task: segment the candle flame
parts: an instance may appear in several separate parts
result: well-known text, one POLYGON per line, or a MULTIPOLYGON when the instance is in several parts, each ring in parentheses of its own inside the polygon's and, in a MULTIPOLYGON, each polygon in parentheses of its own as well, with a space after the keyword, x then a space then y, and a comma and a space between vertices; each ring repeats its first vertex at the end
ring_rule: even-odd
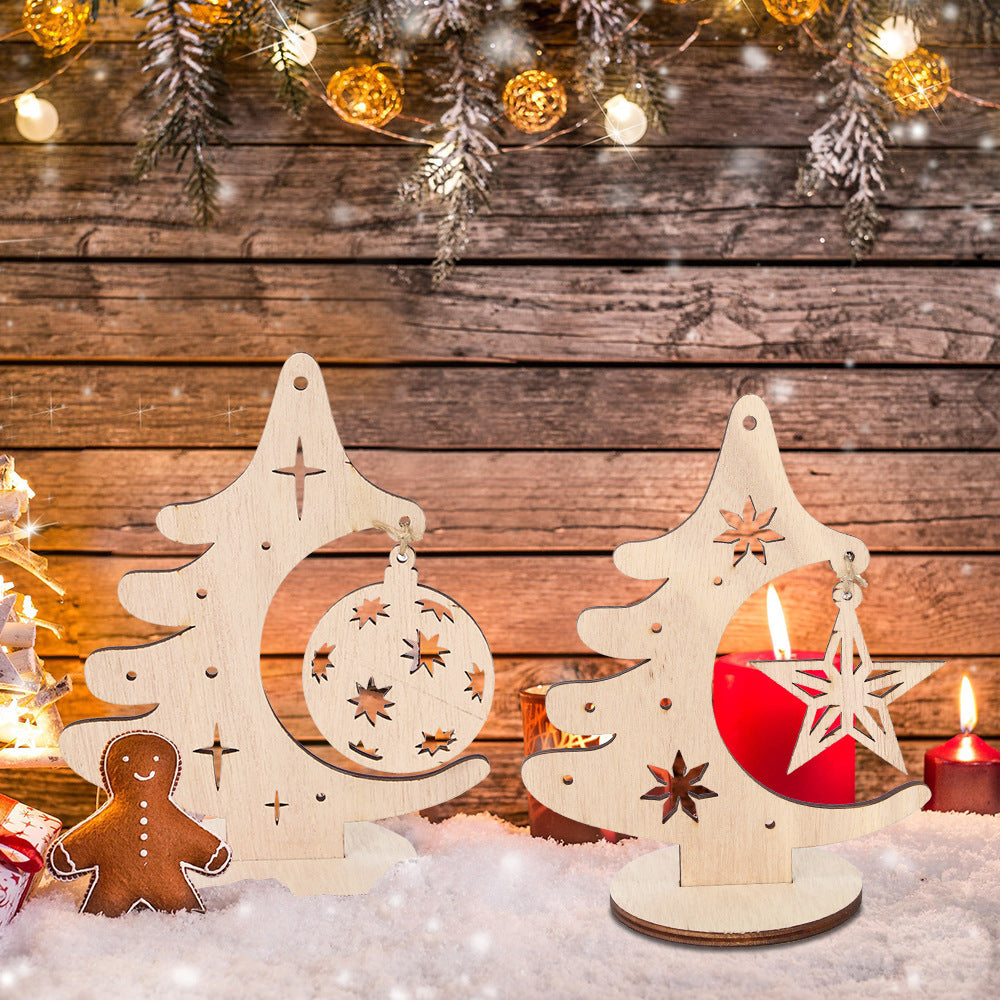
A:
POLYGON ((968 676, 963 674, 960 696, 960 716, 961 732, 970 733, 975 727, 977 720, 977 713, 974 695, 968 676))
POLYGON ((781 604, 776 590, 773 585, 768 584, 766 597, 768 624, 771 636, 772 645, 775 659, 784 660, 791 660, 791 645, 781 604))

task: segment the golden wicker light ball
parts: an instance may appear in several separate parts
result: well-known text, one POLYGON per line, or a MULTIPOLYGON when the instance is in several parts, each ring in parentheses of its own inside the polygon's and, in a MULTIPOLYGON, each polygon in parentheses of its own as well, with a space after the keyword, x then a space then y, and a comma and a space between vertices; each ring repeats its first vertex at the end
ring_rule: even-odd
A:
POLYGON ((566 113, 567 105, 566 91, 557 78, 544 70, 527 70, 510 79, 505 86, 502 97, 506 116, 518 130, 528 134, 543 132, 554 126, 566 113))
POLYGON ((72 0, 26 0, 22 15, 22 24, 31 37, 45 52, 48 57, 61 55, 73 48, 83 37, 90 12, 90 5, 72 0))
POLYGON ((771 16, 781 23, 790 26, 798 25, 812 17, 817 13, 821 5, 821 0, 764 0, 765 8, 771 16))
POLYGON ((383 64, 350 67, 334 74, 327 86, 327 95, 335 111, 342 119, 351 124, 374 127, 382 127, 398 115, 402 108, 401 92, 378 66, 383 64))
POLYGON ((233 13, 230 9, 230 0, 204 0, 198 3, 190 3, 189 8, 191 17, 208 27, 214 27, 224 25, 230 22, 233 17, 233 13))
POLYGON ((940 56, 923 48, 918 48, 911 55, 893 64, 886 73, 884 87, 886 93, 900 112, 914 112, 939 107, 946 98, 950 82, 950 72, 946 61, 940 56))

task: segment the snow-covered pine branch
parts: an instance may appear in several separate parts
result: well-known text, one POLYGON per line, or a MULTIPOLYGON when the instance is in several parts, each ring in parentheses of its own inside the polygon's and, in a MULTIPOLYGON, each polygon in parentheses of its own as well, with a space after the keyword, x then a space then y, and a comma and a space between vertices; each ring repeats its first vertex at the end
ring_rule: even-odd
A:
POLYGON ((184 187, 198 223, 207 224, 214 215, 217 203, 218 183, 213 162, 213 144, 225 144, 224 128, 230 122, 216 105, 225 85, 215 57, 216 41, 200 22, 191 16, 189 3, 184 0, 151 0, 137 14, 146 21, 139 43, 144 56, 142 71, 153 76, 142 93, 158 105, 146 127, 134 161, 134 171, 138 179, 147 176, 157 165, 163 154, 176 158, 178 171, 190 160, 184 187))

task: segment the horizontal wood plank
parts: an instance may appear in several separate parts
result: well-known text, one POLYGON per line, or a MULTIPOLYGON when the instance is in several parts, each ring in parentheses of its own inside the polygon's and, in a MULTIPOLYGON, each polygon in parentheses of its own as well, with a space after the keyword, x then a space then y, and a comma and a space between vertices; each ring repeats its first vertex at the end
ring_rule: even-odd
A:
MULTIPOLYGON (((585 607, 629 604, 651 593, 656 584, 623 577, 607 556, 420 556, 420 582, 444 592, 468 609, 481 626, 495 655, 554 654, 576 656, 590 653, 576 635, 576 618, 585 607)), ((860 618, 873 655, 995 655, 999 652, 996 623, 1000 618, 1000 556, 885 555, 876 557, 865 575, 870 584, 860 618)), ((125 571, 176 567, 177 559, 61 556, 50 559, 50 569, 68 590, 61 605, 25 580, 45 618, 61 622, 67 633, 63 640, 40 632, 39 647, 42 655, 85 655, 101 646, 148 642, 170 635, 186 623, 169 627, 149 625, 128 615, 116 601, 118 579, 125 571)), ((301 655, 316 622, 339 597, 381 578, 385 557, 319 557, 309 558, 290 574, 271 603, 262 638, 262 654, 301 655)), ((835 581, 829 568, 817 564, 780 578, 776 584, 785 601, 790 631, 797 648, 824 649, 835 617, 829 589, 835 581)), ((728 628, 720 644, 723 650, 769 649, 763 589, 747 601, 728 628)))
POLYGON ((431 295, 428 269, 416 266, 130 263, 17 261, 0 264, 0 300, 6 331, 2 349, 6 360, 130 360, 241 361, 247 357, 277 362, 304 346, 322 362, 477 361, 735 362, 986 363, 1000 362, 1000 339, 995 322, 997 277, 993 267, 958 269, 871 267, 861 269, 777 267, 532 267, 513 273, 504 267, 464 266, 431 295))
MULTIPOLYGON (((518 825, 527 825, 527 793, 519 778, 523 751, 520 741, 482 741, 472 744, 469 751, 484 753, 490 759, 491 773, 484 781, 459 797, 424 812, 436 821, 458 813, 472 814, 487 811, 518 825)), ((65 768, 51 770, 0 770, 0 792, 30 804, 60 818, 67 827, 84 819, 95 809, 97 788, 65 768)), ((905 740, 900 743, 909 774, 903 775, 861 749, 858 754, 856 777, 856 795, 858 800, 870 799, 908 780, 920 780, 923 772, 923 754, 939 741, 933 740, 905 740)))
MULTIPOLYGON (((216 223, 206 229, 194 226, 175 171, 165 169, 139 184, 132 179, 128 146, 29 147, 25 144, 10 147, 0 179, 0 201, 10 206, 0 220, 3 257, 79 257, 364 259, 427 260, 435 253, 437 220, 432 212, 398 202, 397 185, 417 161, 411 148, 238 147, 220 154, 221 212, 216 223)), ((568 150, 542 148, 506 159, 491 200, 491 211, 471 221, 466 259, 637 259, 641 261, 704 261, 847 260, 838 192, 821 192, 803 204, 794 193, 800 153, 790 149, 610 149, 591 146, 568 150)), ((991 161, 985 151, 940 150, 930 159, 925 151, 900 151, 894 158, 885 203, 894 221, 880 238, 872 260, 994 260, 1000 250, 1000 230, 994 218, 1000 195, 982 184, 982 172, 991 161)))
MULTIPOLYGON (((985 739, 1000 736, 1000 657, 953 658, 891 706, 891 712, 896 732, 902 738, 947 738, 957 730, 959 717, 958 696, 962 675, 970 676, 980 713, 976 729, 985 739)), ((520 740, 523 732, 519 693, 524 687, 566 680, 603 677, 622 671, 629 664, 599 656, 533 657, 498 656, 495 661, 496 690, 491 712, 478 737, 485 740, 520 740)), ((302 742, 324 740, 307 710, 302 693, 302 660, 288 657, 264 657, 261 666, 263 682, 271 706, 291 735, 302 742)), ((112 706, 94 697, 84 684, 82 660, 49 657, 45 667, 57 679, 68 673, 74 680, 73 691, 58 704, 64 723, 108 715, 140 715, 138 706, 112 706)))
MULTIPOLYGON (((422 552, 611 550, 619 543, 651 537, 681 523, 700 501, 714 466, 716 452, 418 452, 360 449, 351 452, 352 462, 369 480, 398 495, 411 496, 426 508, 429 531, 418 547, 422 552)), ((860 536, 872 550, 1000 552, 1000 477, 992 461, 970 452, 788 452, 784 457, 786 471, 801 503, 824 524, 860 536)), ((40 493, 32 506, 32 519, 46 527, 32 540, 35 550, 154 555, 191 552, 158 532, 154 520, 161 506, 212 496, 237 478, 251 459, 250 451, 89 449, 81 451, 16 451, 16 465, 40 493)), ((328 550, 347 552, 383 552, 387 540, 377 532, 360 532, 335 542, 328 550)))
MULTIPOLYGON (((795 47, 758 46, 749 58, 743 46, 700 44, 694 46, 668 68, 675 110, 664 132, 649 130, 642 140, 642 146, 802 146, 828 113, 817 99, 829 86, 813 78, 823 59, 795 47)), ((97 42, 80 66, 51 82, 44 94, 59 109, 61 124, 54 143, 138 143, 154 105, 141 93, 149 78, 141 72, 142 55, 134 43, 97 42), (83 76, 101 81, 101 115, 91 114, 92 88, 79 85, 83 76)), ((276 77, 263 53, 255 57, 231 59, 224 68, 230 91, 222 104, 233 125, 225 132, 233 143, 338 145, 383 144, 396 141, 345 124, 315 96, 300 120, 283 111, 276 97, 276 77)), ((976 146, 988 129, 984 111, 952 97, 939 116, 925 115, 926 128, 917 133, 902 124, 893 132, 904 146, 976 146)), ((435 83, 428 75, 437 52, 426 48, 405 77, 404 111, 389 128, 414 138, 423 138, 421 121, 434 120, 442 111, 434 102, 435 83)), ((995 52, 982 47, 953 47, 940 50, 965 92, 996 100, 995 52)), ((587 121, 581 128, 552 140, 550 146, 579 146, 605 135, 604 123, 589 94, 582 98, 571 90, 562 127, 587 121)), ((6 91, 13 93, 28 89, 51 70, 30 42, 6 49, 21 53, 8 72, 6 91)), ((323 43, 312 64, 319 78, 311 81, 318 88, 337 70, 359 61, 344 44, 323 43)), ((538 136, 525 136, 502 119, 501 128, 505 145, 520 146, 537 141, 538 136)), ((12 116, 0 117, 0 143, 18 142, 12 116)), ((572 55, 563 46, 549 53, 554 64, 567 64, 572 55)), ((667 47, 655 45, 650 59, 663 57, 667 47)), ((502 74, 495 85, 501 90, 505 78, 502 74)))
MULTIPOLYGON (((1000 448, 1000 372, 989 368, 910 370, 786 368, 774 367, 678 368, 670 366, 618 367, 499 367, 327 367, 323 374, 344 445, 404 449, 716 449, 733 403, 743 393, 758 393, 769 403, 781 447, 844 450, 1000 448)), ((159 447, 254 446, 264 425, 278 368, 270 365, 176 367, 25 364, 7 367, 1 396, 13 397, 3 412, 0 448, 159 447)))

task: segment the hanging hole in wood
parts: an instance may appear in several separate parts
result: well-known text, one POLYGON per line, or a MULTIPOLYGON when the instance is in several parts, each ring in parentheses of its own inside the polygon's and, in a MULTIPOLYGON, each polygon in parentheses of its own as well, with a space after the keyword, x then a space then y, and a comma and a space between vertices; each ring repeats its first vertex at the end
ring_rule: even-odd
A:
POLYGON ((775 828, 776 822, 773 820, 765 823, 765 828, 770 830, 775 828))
POLYGON ((294 388, 298 390, 305 390, 308 386, 308 379, 304 376, 301 375, 294 378, 293 383, 294 388))
POLYGON ((315 797, 318 802, 323 802, 327 799, 325 793, 316 793, 315 797))
POLYGON ((271 548, 271 544, 268 540, 261 543, 261 549, 265 551, 269 550, 271 548))
POLYGON ((713 585, 716 586, 721 586, 723 582, 722 578, 720 577, 716 577, 713 581, 713 585))
POLYGON ((208 597, 208 591, 204 588, 200 588, 196 591, 196 595, 198 599, 203 600, 208 597))
POLYGON ((656 622, 651 625, 651 631, 654 633, 660 633, 662 629, 662 623, 656 622))
POLYGON ((218 669, 214 667, 210 667, 205 669, 205 675, 210 679, 215 678, 218 674, 218 669))
POLYGON ((562 780, 565 785, 571 785, 574 780, 572 776, 567 774, 562 777, 562 780))
POLYGON ((748 414, 743 420, 743 426, 746 430, 751 431, 755 429, 757 425, 756 418, 748 414))
POLYGON ((399 523, 398 521, 400 527, 407 527, 412 523, 408 515, 404 515, 399 518, 399 523))
POLYGON ((660 700, 660 705, 661 709, 665 710, 669 710, 672 706, 672 699, 665 697, 660 700))
POLYGON ((137 677, 136 672, 130 670, 125 674, 127 681, 134 681, 137 677))
POLYGON ((584 706, 584 710, 589 713, 592 713, 597 708, 593 702, 587 702, 584 706))

